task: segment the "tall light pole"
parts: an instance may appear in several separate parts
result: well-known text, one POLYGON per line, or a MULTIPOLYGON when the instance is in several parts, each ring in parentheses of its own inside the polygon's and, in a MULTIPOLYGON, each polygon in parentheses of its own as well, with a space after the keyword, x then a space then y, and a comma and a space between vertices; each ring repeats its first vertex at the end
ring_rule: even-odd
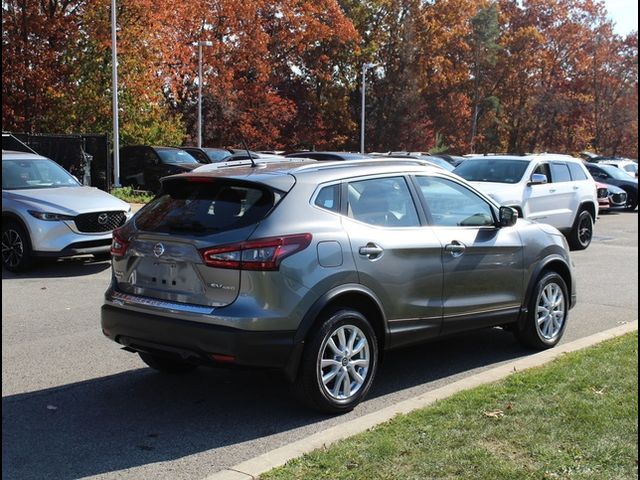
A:
POLYGON ((117 63, 117 40, 116 35, 117 31, 116 14, 116 0, 111 0, 111 29, 112 51, 112 97, 113 119, 113 149, 114 171, 114 187, 120 187, 119 141, 119 128, 118 105, 118 86, 117 63))
POLYGON ((362 91, 361 106, 361 136, 360 153, 364 154, 365 152, 364 148, 365 140, 365 99, 366 77, 366 73, 368 69, 378 66, 378 64, 370 63, 364 63, 362 67, 362 86, 361 93, 362 91))
POLYGON ((197 41, 198 51, 198 101, 197 124, 197 146, 200 147, 202 146, 202 46, 211 46, 214 44, 210 41, 197 41))

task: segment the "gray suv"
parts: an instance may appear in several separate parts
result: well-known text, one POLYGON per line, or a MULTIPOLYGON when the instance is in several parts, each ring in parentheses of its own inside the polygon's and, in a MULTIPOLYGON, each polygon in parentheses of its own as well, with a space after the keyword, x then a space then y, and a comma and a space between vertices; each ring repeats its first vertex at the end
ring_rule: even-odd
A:
POLYGON ((200 170, 163 179, 161 194, 114 234, 112 249, 113 277, 102 308, 102 333, 137 354, 152 368, 167 372, 187 372, 200 364, 269 367, 282 370, 293 384, 295 392, 317 410, 340 413, 350 410, 365 397, 374 379, 382 351, 477 328, 499 326, 512 330, 523 344, 538 349, 553 347, 563 337, 569 309, 575 304, 575 283, 566 238, 554 227, 518 219, 514 209, 498 205, 457 176, 417 160, 366 160, 362 161, 277 163, 200 170))

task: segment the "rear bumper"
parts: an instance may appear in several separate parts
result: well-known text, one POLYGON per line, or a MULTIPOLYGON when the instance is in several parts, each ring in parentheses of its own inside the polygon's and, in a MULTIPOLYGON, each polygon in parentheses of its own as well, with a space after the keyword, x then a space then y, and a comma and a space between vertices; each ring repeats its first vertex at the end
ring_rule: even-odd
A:
POLYGON ((247 331, 222 326, 206 324, 120 308, 109 305, 103 305, 101 311, 101 322, 103 333, 109 338, 133 351, 139 351, 174 357, 178 356, 190 362, 217 365, 232 364, 256 367, 276 368, 288 371, 297 357, 294 353, 294 331, 247 331))

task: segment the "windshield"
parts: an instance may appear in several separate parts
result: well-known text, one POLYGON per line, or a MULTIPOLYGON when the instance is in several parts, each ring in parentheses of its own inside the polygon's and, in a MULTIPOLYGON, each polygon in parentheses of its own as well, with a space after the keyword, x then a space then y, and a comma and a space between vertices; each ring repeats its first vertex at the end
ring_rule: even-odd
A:
POLYGON ((58 164, 48 159, 39 159, 35 160, 2 160, 2 188, 7 190, 22 189, 52 188, 63 187, 72 187, 81 186, 78 181, 58 164))
POLYGON ((162 163, 167 164, 182 164, 186 163, 191 164, 197 164, 199 163, 192 155, 187 152, 182 150, 164 149, 156 149, 157 152, 161 159, 162 163))
POLYGON ((629 175, 625 173, 620 169, 611 165, 602 164, 597 166, 605 171, 608 175, 616 179, 621 180, 629 180, 629 175))
POLYGON ((505 183, 514 184, 519 182, 522 178, 529 164, 528 160, 519 160, 497 159, 494 158, 490 159, 471 159, 464 162, 455 168, 454 173, 469 181, 505 183))
POLYGON ((455 167, 445 160, 438 157, 432 156, 421 156, 420 158, 431 163, 435 164, 440 167, 448 171, 453 171, 455 167))

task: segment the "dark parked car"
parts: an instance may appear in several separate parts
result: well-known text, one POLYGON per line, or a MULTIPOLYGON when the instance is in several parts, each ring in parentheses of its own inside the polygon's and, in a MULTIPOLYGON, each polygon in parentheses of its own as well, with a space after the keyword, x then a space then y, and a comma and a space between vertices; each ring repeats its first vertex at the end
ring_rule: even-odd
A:
POLYGON ((634 210, 638 204, 638 180, 614 166, 600 163, 585 162, 585 166, 595 180, 604 183, 614 185, 622 189, 627 193, 626 206, 626 210, 634 210))
POLYGON ((201 163, 205 164, 221 162, 227 161, 233 152, 226 149, 218 148, 185 146, 179 148, 189 153, 197 160, 201 163))
POLYGON ((171 147, 141 146, 128 146, 120 149, 120 181, 123 186, 128 186, 153 192, 157 192, 160 187, 160 178, 170 175, 189 171, 201 165, 192 155, 182 149, 171 147))
POLYGON ((374 379, 382 351, 472 329, 500 325, 512 330, 521 343, 537 350, 553 347, 561 340, 575 296, 575 283, 568 245, 563 235, 554 227, 519 219, 514 209, 500 206, 457 176, 418 160, 372 160, 368 161, 336 162, 269 163, 253 167, 215 164, 201 166, 197 171, 165 178, 159 195, 114 234, 111 284, 106 293, 101 322, 104 334, 157 370, 176 373, 190 371, 198 365, 238 365, 281 369, 294 386, 294 392, 316 409, 337 413, 350 411, 366 396, 374 379))
POLYGON ((333 161, 350 160, 371 159, 369 155, 351 152, 316 151, 305 151, 301 152, 297 152, 284 155, 289 158, 308 158, 320 161, 333 161))

